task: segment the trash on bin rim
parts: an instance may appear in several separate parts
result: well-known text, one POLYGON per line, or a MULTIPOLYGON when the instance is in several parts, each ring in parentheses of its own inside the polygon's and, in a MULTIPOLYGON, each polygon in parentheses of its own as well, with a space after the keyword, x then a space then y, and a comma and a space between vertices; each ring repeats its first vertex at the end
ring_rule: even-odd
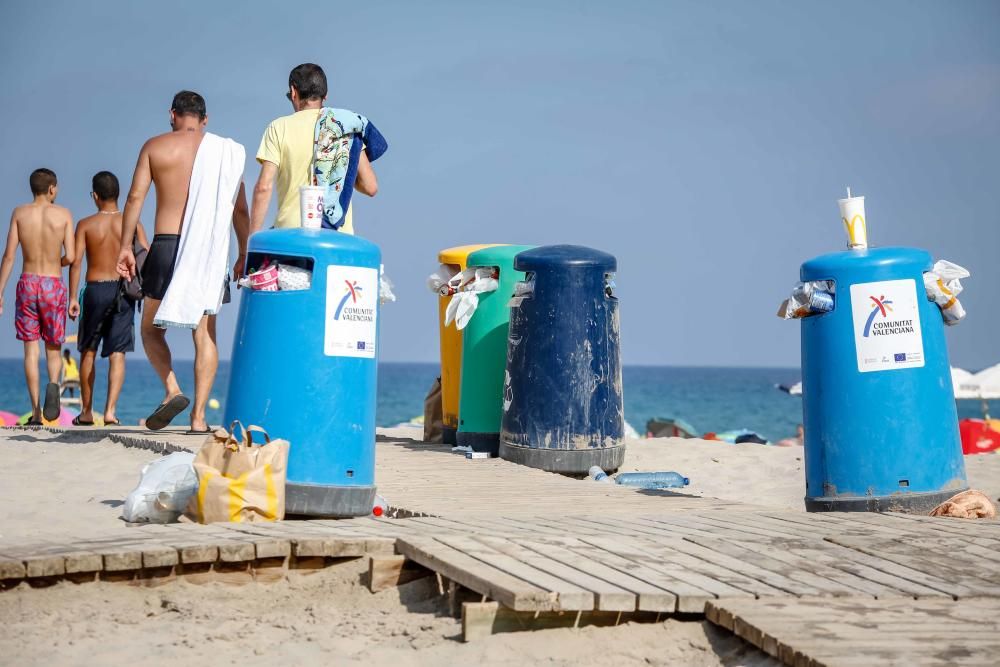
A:
POLYGON ((820 281, 797 282, 793 288, 790 297, 781 303, 776 316, 782 319, 797 319, 832 311, 835 304, 835 282, 828 280, 818 280, 820 281))
POLYGON ((945 260, 939 260, 933 266, 931 270, 923 274, 924 284, 928 299, 934 302, 940 309, 945 324, 950 326, 956 324, 965 317, 966 311, 956 296, 964 290, 960 280, 971 276, 970 272, 963 267, 945 260))

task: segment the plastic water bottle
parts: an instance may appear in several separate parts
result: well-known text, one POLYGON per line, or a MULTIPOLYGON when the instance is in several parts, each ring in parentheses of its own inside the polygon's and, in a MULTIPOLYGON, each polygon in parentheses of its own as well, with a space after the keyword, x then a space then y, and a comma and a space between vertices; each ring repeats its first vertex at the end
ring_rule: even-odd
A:
POLYGON ((616 483, 620 485, 644 489, 674 488, 687 486, 690 482, 689 478, 683 476, 676 472, 633 472, 629 473, 619 473, 615 479, 616 483))
POLYGON ((593 466, 589 469, 588 474, 589 478, 595 481, 600 482, 613 482, 612 478, 607 475, 599 466, 593 466))
POLYGON ((376 517, 381 517, 387 514, 388 510, 388 505, 384 497, 379 494, 375 494, 372 511, 372 515, 376 517))

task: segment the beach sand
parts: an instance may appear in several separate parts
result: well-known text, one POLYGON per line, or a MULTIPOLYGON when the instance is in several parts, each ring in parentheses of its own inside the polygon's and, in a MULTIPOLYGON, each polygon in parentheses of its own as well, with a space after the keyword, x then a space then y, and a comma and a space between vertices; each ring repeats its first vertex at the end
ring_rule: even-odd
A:
MULTIPOLYGON (((0 594, 0 614, 6 629, 0 636, 0 654, 9 665, 76 664, 131 665, 140 664, 188 664, 198 659, 216 664, 311 664, 332 661, 336 664, 394 665, 488 664, 493 665, 742 665, 768 667, 779 664, 735 637, 699 620, 498 634, 470 644, 460 643, 460 622, 448 615, 433 577, 373 595, 362 584, 363 558, 310 574, 293 573, 286 581, 270 584, 197 584, 175 580, 153 588, 121 583, 60 584, 34 589, 24 584, 0 594)), ((52 435, 38 432, 0 431, 0 543, 38 538, 55 539, 137 530, 120 521, 120 503, 137 482, 141 467, 159 455, 109 442, 55 442, 52 435)), ((624 470, 675 470, 691 478, 687 493, 785 509, 802 510, 803 478, 801 449, 725 444, 695 440, 659 439, 629 442, 624 470)), ((996 499, 1000 492, 1000 455, 966 457, 971 484, 996 499)), ((393 430, 382 434, 410 438, 415 433, 393 430)))

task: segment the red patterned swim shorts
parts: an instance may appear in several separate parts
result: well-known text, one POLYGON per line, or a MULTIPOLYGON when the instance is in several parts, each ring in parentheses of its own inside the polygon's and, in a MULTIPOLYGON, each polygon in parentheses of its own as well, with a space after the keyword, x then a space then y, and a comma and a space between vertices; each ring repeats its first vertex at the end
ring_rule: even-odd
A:
POLYGON ((67 312, 67 288, 60 277, 42 276, 31 274, 22 274, 16 286, 15 328, 17 340, 36 341, 40 338, 52 346, 60 346, 64 343, 67 312))

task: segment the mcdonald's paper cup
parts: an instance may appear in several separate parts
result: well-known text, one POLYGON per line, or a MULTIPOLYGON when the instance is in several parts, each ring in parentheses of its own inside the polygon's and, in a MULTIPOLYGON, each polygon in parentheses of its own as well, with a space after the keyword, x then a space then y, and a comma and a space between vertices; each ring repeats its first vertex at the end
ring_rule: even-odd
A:
POLYGON ((864 197, 851 197, 838 200, 842 220, 848 235, 848 244, 849 248, 862 249, 868 247, 866 220, 865 216, 864 197))
POLYGON ((299 186, 300 198, 301 224, 303 228, 312 229, 320 229, 322 226, 324 199, 326 188, 321 186, 299 186))

